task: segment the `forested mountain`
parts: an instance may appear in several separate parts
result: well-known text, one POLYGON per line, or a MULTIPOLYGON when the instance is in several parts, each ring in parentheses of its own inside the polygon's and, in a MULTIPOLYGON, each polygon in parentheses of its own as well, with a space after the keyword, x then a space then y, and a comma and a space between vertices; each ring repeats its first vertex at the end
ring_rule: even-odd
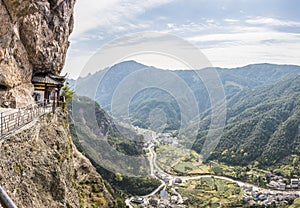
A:
MULTIPOLYGON (((162 79, 160 76, 165 70, 158 69, 141 64, 134 61, 126 61, 83 78, 79 78, 75 84, 76 93, 83 96, 87 96, 99 103, 103 109, 110 113, 114 94, 122 82, 127 81, 139 70, 143 70, 148 72, 152 72, 147 79, 154 80, 162 79)), ((289 77, 293 77, 300 73, 300 67, 291 65, 256 64, 238 68, 231 69, 213 68, 218 72, 220 80, 224 87, 226 97, 228 101, 235 95, 243 91, 243 92, 256 87, 263 86, 274 83, 289 77)), ((131 98, 129 109, 129 115, 133 124, 144 128, 152 125, 149 116, 154 107, 159 109, 165 113, 166 117, 166 122, 162 128, 166 130, 175 130, 180 128, 180 122, 181 116, 179 107, 175 96, 165 91, 163 86, 160 88, 150 88, 142 89, 131 98)), ((210 99, 206 87, 202 82, 201 77, 205 77, 210 68, 199 70, 185 70, 167 71, 171 75, 176 76, 185 83, 195 96, 200 113, 207 111, 210 107, 210 99)), ((124 102, 121 98, 119 102, 124 102)), ((113 115, 118 118, 118 114, 113 115)), ((134 79, 137 83, 138 78, 134 79)), ((133 81, 132 86, 136 85, 133 81)), ((171 80, 165 79, 166 82, 171 80)))
POLYGON ((120 196, 123 192, 133 194, 146 194, 154 190, 159 184, 158 180, 151 178, 145 178, 148 174, 146 167, 148 167, 148 161, 143 157, 142 146, 143 136, 136 133, 128 127, 120 126, 94 101, 87 97, 75 96, 69 106, 69 115, 70 129, 74 143, 76 144, 77 148, 87 156, 98 171, 108 183, 106 185, 111 188, 110 192, 113 193, 115 198, 120 196), (119 173, 122 180, 116 180, 115 173, 119 173))
MULTIPOLYGON (((220 143, 209 159, 217 159, 224 162, 232 164, 248 164, 257 160, 262 165, 275 165, 277 162, 287 160, 292 155, 299 155, 300 151, 300 104, 300 76, 296 76, 276 83, 272 85, 263 86, 256 88, 240 92, 227 102, 227 106, 228 112, 226 125, 220 143)), ((208 128, 209 121, 209 117, 205 117, 208 122, 202 122, 201 130, 198 135, 198 139, 193 148, 200 151, 208 128)))
MULTIPOLYGON (((141 155, 142 153, 141 141, 143 140, 143 136, 137 134, 130 129, 122 128, 122 134, 120 131, 121 129, 113 120, 104 110, 100 108, 99 104, 87 97, 75 96, 72 101, 72 105, 69 106, 70 112, 70 121, 72 129, 72 133, 76 139, 76 142, 80 145, 82 149, 96 160, 96 162, 98 158, 100 162, 105 156, 106 152, 109 152, 109 146, 113 147, 116 151, 126 155, 137 156, 141 155), (127 132, 124 134, 124 130, 127 132)), ((119 168, 117 167, 121 164, 111 164, 117 166, 114 168, 119 168)))
MULTIPOLYGON (((195 96, 199 110, 200 125, 198 135, 198 140, 194 143, 193 148, 200 152, 210 123, 210 102, 209 95, 201 79, 211 70, 216 70, 223 85, 226 98, 227 110, 226 126, 217 149, 211 155, 210 159, 217 159, 232 164, 248 164, 256 161, 263 165, 271 165, 287 159, 292 154, 299 154, 299 109, 300 67, 291 65, 257 64, 232 69, 212 68, 197 70, 188 70, 166 71, 171 74, 174 74, 186 83, 195 96)), ((162 88, 150 88, 142 89, 131 98, 129 109, 129 114, 132 124, 161 131, 171 131, 181 128, 180 123, 182 117, 177 98, 162 88), (153 128, 153 122, 150 117, 155 108, 164 114, 165 119, 158 118, 156 124, 162 119, 161 126, 153 128)), ((165 71, 143 65, 133 61, 128 61, 113 66, 104 70, 76 81, 76 93, 85 95, 97 100, 104 109, 110 112, 114 93, 120 84, 133 74, 140 70, 165 73, 165 71), (90 88, 96 88, 91 93, 90 88)), ((153 80, 162 79, 162 77, 150 76, 146 79, 153 80)), ((113 115, 118 119, 118 114, 113 115)))

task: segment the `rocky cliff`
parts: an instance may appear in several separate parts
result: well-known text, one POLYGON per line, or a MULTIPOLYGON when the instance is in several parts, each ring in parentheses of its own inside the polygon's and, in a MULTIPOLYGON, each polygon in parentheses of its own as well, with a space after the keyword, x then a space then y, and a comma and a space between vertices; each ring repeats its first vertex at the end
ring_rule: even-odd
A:
POLYGON ((69 45, 68 39, 73 27, 73 7, 76 0, 0 0, 0 102, 0 106, 13 107, 21 107, 30 103, 33 90, 31 82, 32 75, 39 72, 51 72, 56 75, 60 73, 64 65, 66 53, 69 45))
MULTIPOLYGON (((72 141, 69 131, 66 115, 58 111, 56 115, 50 114, 44 115, 5 138, 0 138, 0 183, 18 207, 95 207, 113 207, 112 196, 107 190, 101 177, 96 171, 87 158, 78 152, 72 141)), ((73 27, 73 11, 75 0, 0 0, 0 107, 20 107, 29 105, 33 102, 32 98, 33 86, 31 81, 33 76, 38 73, 51 73, 57 76, 61 71, 65 62, 65 57, 69 44, 68 39, 73 27)))
POLYGON ((8 193, 18 207, 91 207, 113 207, 112 201, 112 197, 106 188, 101 177, 90 163, 75 147, 70 136, 65 115, 59 112, 57 115, 48 114, 38 119, 9 136, 0 142, 0 181, 1 185, 8 193))

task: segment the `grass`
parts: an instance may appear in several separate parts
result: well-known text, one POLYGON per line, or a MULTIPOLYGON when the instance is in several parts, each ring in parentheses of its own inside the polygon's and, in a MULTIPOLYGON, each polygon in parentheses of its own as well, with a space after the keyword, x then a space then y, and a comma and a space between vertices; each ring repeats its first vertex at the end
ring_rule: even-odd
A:
POLYGON ((173 170, 178 173, 187 173, 196 169, 198 168, 192 164, 194 163, 190 162, 182 162, 180 163, 179 163, 173 167, 173 170))
POLYGON ((300 198, 298 198, 298 200, 297 198, 291 206, 288 207, 291 208, 299 208, 300 206, 300 198))
MULTIPOLYGON (((167 172, 171 174, 178 175, 193 175, 206 174, 210 174, 214 173, 214 172, 209 164, 202 164, 201 158, 199 154, 192 150, 181 148, 183 147, 177 147, 169 145, 162 145, 156 150, 157 154, 157 161, 160 167, 161 167, 167 172)), ((222 171, 222 169, 220 169, 220 174, 222 171)))
POLYGON ((183 147, 178 147, 166 145, 163 145, 158 148, 157 149, 157 161, 160 166, 167 172, 171 174, 178 175, 190 175, 209 174, 213 173, 213 172, 210 166, 206 164, 202 164, 201 158, 199 154, 192 150, 181 148, 183 147))
POLYGON ((173 173, 175 172, 171 169, 171 168, 179 162, 183 160, 183 159, 187 154, 187 150, 173 146, 167 145, 161 145, 156 149, 157 157, 157 162, 159 166, 163 168, 166 172, 173 173))
POLYGON ((225 180, 218 179, 211 177, 205 177, 207 178, 202 178, 198 180, 189 181, 181 187, 180 185, 178 192, 182 194, 183 197, 187 197, 190 199, 185 203, 190 207, 207 207, 205 206, 214 207, 220 207, 220 204, 225 204, 230 205, 234 207, 239 207, 241 204, 240 200, 242 196, 242 192, 240 188, 237 184, 229 182, 225 180))
POLYGON ((200 165, 198 166, 197 167, 197 168, 187 173, 189 175, 194 175, 207 174, 211 174, 212 172, 211 168, 207 165, 200 165))

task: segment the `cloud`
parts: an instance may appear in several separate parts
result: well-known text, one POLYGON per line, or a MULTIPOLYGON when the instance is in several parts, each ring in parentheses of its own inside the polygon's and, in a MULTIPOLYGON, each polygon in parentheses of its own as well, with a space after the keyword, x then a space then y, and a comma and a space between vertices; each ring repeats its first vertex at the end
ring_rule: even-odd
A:
MULTIPOLYGON (((203 35, 190 37, 186 40, 188 40, 194 43, 208 42, 209 41, 214 42, 218 42, 222 41, 227 42, 234 42, 248 44, 260 44, 262 41, 275 40, 282 43, 289 42, 299 42, 300 40, 300 34, 290 33, 280 32, 269 30, 255 30, 257 31, 250 32, 228 33, 213 34, 207 35, 203 35)), ((244 28, 245 31, 248 28, 244 28)))
POLYGON ((61 73, 62 74, 69 73, 69 78, 72 78, 77 79, 77 76, 78 78, 80 74, 82 69, 85 67, 86 63, 88 63, 89 60, 93 54, 79 54, 81 55, 77 55, 67 56, 66 61, 64 68, 61 73))
POLYGON ((154 8, 170 2, 174 0, 147 0, 143 1, 125 0, 80 0, 76 2, 75 11, 75 24, 74 31, 71 37, 75 39, 79 37, 83 34, 94 29, 99 28, 112 32, 115 30, 123 30, 127 28, 123 26, 134 26, 134 24, 129 25, 128 21, 133 19, 139 15, 143 13, 148 9, 154 8))
MULTIPOLYGON (((214 10, 206 13, 189 13, 189 11, 182 11, 182 4, 176 4, 179 0, 148 0, 143 1, 123 0, 78 0, 76 4, 75 13, 75 25, 74 32, 71 37, 71 45, 68 55, 66 66, 64 71, 71 71, 74 77, 76 77, 76 70, 81 70, 92 53, 112 40, 134 32, 155 31, 176 35, 190 42, 203 51, 215 66, 226 67, 232 67, 246 65, 250 63, 255 63, 268 62, 275 63, 296 64, 300 65, 300 53, 298 52, 300 47, 300 21, 294 21, 289 19, 268 17, 269 16, 257 16, 248 12, 239 12, 239 15, 226 13, 226 15, 221 17, 222 13, 214 10), (163 6, 173 1, 176 1, 174 4, 163 6)), ((152 57, 142 57, 150 63, 156 59, 152 57)), ((134 43, 125 43, 124 44, 136 45, 134 43)))
POLYGON ((174 28, 174 24, 172 23, 168 23, 167 26, 169 28, 174 28))
POLYGON ((223 21, 229 23, 216 27, 215 28, 215 32, 211 34, 195 34, 187 37, 188 40, 197 45, 213 64, 214 66, 227 67, 231 68, 234 67, 257 63, 293 64, 300 65, 300 55, 299 51, 300 45, 300 34, 293 30, 295 27, 300 26, 300 22, 263 17, 257 17, 253 19, 246 19, 238 21, 223 21), (292 32, 285 32, 280 29, 285 27, 290 27, 292 32))
POLYGON ((240 21, 236 19, 231 19, 227 18, 223 20, 228 23, 236 23, 240 21))
POLYGON ((283 44, 259 45, 230 45, 222 47, 203 49, 202 52, 207 56, 209 60, 214 66, 225 67, 231 68, 239 66, 244 66, 250 64, 263 63, 286 64, 291 64, 300 65, 299 59, 300 59, 299 49, 300 47, 300 42, 296 43, 283 44))
POLYGON ((294 27, 298 27, 300 26, 300 22, 293 21, 287 20, 283 20, 277 19, 266 17, 259 16, 252 19, 247 19, 245 22, 252 25, 260 25, 273 26, 277 26, 294 27))

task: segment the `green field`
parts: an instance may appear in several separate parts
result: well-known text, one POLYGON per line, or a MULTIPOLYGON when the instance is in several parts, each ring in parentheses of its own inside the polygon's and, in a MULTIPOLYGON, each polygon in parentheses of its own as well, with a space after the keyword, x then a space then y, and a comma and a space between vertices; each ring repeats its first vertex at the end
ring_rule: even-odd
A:
MULTIPOLYGON (((217 162, 218 161, 211 161, 206 163, 202 163, 200 155, 194 151, 172 146, 166 145, 162 145, 157 148, 157 162, 164 170, 170 174, 175 175, 183 175, 187 176, 208 174, 224 176, 245 182, 247 182, 261 187, 265 187, 268 182, 266 178, 266 174, 272 170, 275 174, 284 176, 284 181, 289 181, 287 175, 291 175, 293 166, 283 166, 272 168, 266 170, 260 169, 258 163, 254 163, 250 165, 246 166, 232 166, 217 162)), ((297 178, 295 174, 293 177, 297 178)))
POLYGON ((190 162, 183 162, 176 164, 173 168, 173 170, 177 173, 187 173, 196 169, 198 168, 192 164, 194 163, 190 162))
POLYGON ((173 166, 182 161, 185 156, 189 154, 187 150, 173 146, 167 145, 161 145, 156 149, 157 157, 157 161, 158 165, 162 168, 167 172, 171 173, 175 173, 174 172, 172 169, 173 166))
POLYGON ((291 206, 288 207, 291 208, 299 208, 300 206, 300 198, 298 198, 298 200, 297 198, 291 206))
POLYGON ((196 207, 242 207, 241 199, 242 197, 242 192, 240 188, 237 184, 229 182, 224 180, 218 179, 212 177, 203 178, 198 180, 190 181, 179 187, 178 192, 184 197, 189 198, 185 202, 186 205, 191 208, 196 207))
POLYGON ((168 145, 161 145, 156 149, 157 155, 157 161, 158 165, 164 169, 167 172, 171 174, 178 175, 192 175, 207 174, 212 173, 211 169, 208 165, 204 164, 202 164, 201 157, 195 151, 177 147, 168 145))

